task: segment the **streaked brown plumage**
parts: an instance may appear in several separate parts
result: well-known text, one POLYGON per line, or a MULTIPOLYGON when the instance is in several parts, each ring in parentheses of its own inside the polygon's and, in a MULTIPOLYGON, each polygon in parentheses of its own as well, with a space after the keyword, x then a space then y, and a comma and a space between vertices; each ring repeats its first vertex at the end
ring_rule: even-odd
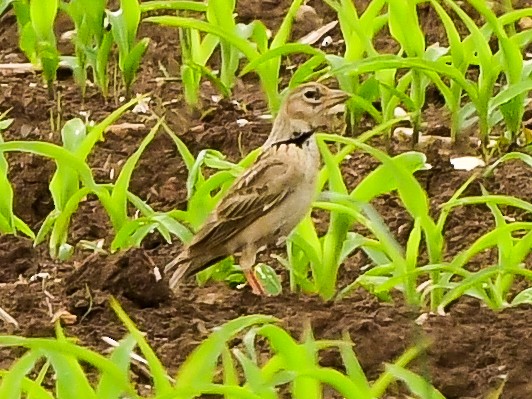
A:
POLYGON ((241 252, 240 264, 254 293, 262 294, 263 290, 252 271, 257 251, 262 246, 290 233, 310 209, 315 193, 315 185, 320 163, 320 158, 314 135, 316 131, 330 126, 331 114, 336 106, 343 103, 349 97, 343 91, 330 89, 318 83, 307 83, 293 90, 288 94, 275 120, 269 137, 263 146, 263 152, 252 167, 237 179, 193 239, 179 256, 166 266, 165 274, 178 267, 170 278, 170 286, 173 290, 182 278, 195 274, 229 255, 241 252))

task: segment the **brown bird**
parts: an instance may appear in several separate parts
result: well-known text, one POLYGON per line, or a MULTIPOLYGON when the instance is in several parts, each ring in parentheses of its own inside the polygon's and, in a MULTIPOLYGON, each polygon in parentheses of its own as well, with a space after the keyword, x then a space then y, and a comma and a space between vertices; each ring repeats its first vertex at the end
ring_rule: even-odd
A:
POLYGON ((315 184, 320 165, 320 157, 314 133, 330 126, 338 105, 343 104, 349 95, 343 91, 330 89, 320 83, 306 83, 288 93, 274 122, 271 133, 263 146, 263 151, 255 163, 236 180, 192 240, 178 257, 165 266, 165 275, 177 267, 168 282, 173 290, 182 279, 199 272, 230 255, 240 252, 240 265, 253 292, 258 295, 264 294, 264 290, 252 270, 258 249, 290 233, 309 211, 315 195, 315 184))

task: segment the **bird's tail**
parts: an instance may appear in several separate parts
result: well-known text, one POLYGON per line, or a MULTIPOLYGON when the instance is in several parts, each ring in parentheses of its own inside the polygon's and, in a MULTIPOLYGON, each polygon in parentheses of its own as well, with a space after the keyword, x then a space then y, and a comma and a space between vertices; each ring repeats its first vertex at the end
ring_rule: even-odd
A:
POLYGON ((168 275, 171 271, 175 269, 169 280, 169 285, 172 290, 174 290, 181 280, 197 273, 205 269, 223 258, 210 256, 211 255, 203 255, 192 256, 188 251, 184 251, 173 260, 166 265, 164 271, 165 275, 168 275))
POLYGON ((166 265, 164 271, 165 275, 168 275, 171 271, 175 269, 169 280, 169 285, 172 290, 176 287, 180 280, 184 277, 186 273, 189 268, 190 263, 188 259, 180 255, 174 259, 166 265))

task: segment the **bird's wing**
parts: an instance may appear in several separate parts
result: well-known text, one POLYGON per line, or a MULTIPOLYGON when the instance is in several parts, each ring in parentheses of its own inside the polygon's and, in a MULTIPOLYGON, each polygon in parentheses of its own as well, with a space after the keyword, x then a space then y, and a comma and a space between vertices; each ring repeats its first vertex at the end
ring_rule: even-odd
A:
POLYGON ((237 179, 226 195, 221 201, 192 241, 189 248, 193 250, 200 250, 207 247, 212 248, 222 245, 259 218, 267 214, 270 210, 281 202, 293 191, 293 187, 301 177, 301 173, 294 167, 282 161, 265 157, 261 157, 254 166, 237 179))

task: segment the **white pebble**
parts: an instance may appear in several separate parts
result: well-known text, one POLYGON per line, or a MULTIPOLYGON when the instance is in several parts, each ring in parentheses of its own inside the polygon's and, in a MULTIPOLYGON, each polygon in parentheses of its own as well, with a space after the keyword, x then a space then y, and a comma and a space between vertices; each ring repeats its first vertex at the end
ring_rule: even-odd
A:
POLYGON ((250 123, 249 122, 247 119, 237 119, 236 122, 239 127, 241 127, 245 126, 250 123))
POLYGON ((485 166, 485 162, 481 159, 476 157, 470 156, 465 156, 463 157, 451 158, 450 161, 453 166, 455 170, 463 170, 468 171, 472 170, 476 168, 485 166))

